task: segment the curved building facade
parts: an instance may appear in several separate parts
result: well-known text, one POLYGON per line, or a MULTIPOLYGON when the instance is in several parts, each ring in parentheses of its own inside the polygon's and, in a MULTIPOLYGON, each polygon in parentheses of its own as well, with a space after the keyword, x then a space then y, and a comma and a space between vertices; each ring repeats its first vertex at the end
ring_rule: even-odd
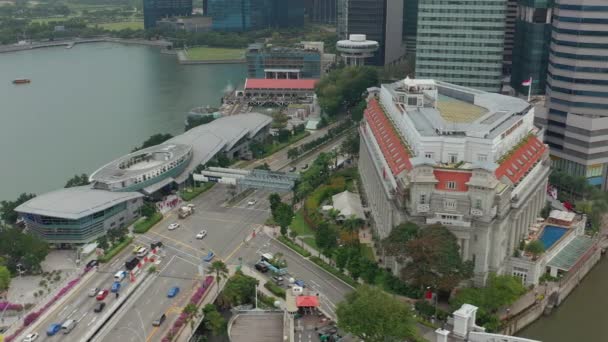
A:
POLYGON ((547 83, 546 111, 538 115, 537 122, 546 127, 545 140, 551 148, 554 167, 574 175, 586 177, 590 184, 606 189, 606 182, 608 159, 608 3, 604 0, 556 0, 555 5, 550 50, 547 83))

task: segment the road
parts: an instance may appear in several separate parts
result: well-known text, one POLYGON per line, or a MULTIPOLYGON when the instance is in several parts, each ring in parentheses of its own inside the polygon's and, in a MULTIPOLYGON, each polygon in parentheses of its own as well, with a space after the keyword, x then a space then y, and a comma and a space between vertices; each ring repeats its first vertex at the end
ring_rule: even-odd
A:
POLYGON ((168 265, 150 285, 137 291, 137 295, 126 303, 117 318, 109 321, 105 333, 98 337, 95 341, 128 341, 132 342, 143 341, 160 341, 176 319, 203 277, 199 272, 205 273, 208 265, 202 266, 202 259, 210 250, 228 264, 239 262, 234 256, 243 245, 246 237, 251 235, 255 228, 259 230, 270 213, 268 200, 269 191, 257 190, 231 207, 225 204, 228 194, 228 187, 217 183, 212 189, 192 201, 196 208, 195 213, 186 219, 178 220, 172 214, 144 235, 136 236, 139 242, 147 244, 155 240, 163 242, 165 253, 164 260, 168 260, 168 265), (180 286, 180 294, 174 299, 167 298, 167 292, 171 286, 180 286), (168 319, 157 329, 150 324, 164 312, 168 319), (194 236, 202 229, 208 230, 205 239, 197 240, 194 236), (167 225, 173 222, 180 222, 180 227, 173 231, 167 231, 167 225), (247 205, 250 199, 256 199, 255 205, 247 205))
MULTIPOLYGON (((41 335, 37 341, 56 341, 65 338, 61 332, 54 336, 50 337, 46 336, 46 331, 49 326, 54 323, 62 323, 69 319, 73 319, 79 322, 69 334, 70 340, 76 341, 79 337, 83 336, 96 321, 102 313, 94 313, 93 309, 98 300, 88 295, 92 288, 108 289, 109 290, 114 280, 114 274, 124 267, 124 262, 132 257, 132 248, 126 248, 112 263, 101 265, 94 275, 86 280, 78 290, 68 294, 68 298, 63 305, 57 307, 43 318, 33 324, 29 331, 36 331, 41 335)), ((106 307, 103 312, 108 310, 117 300, 114 294, 110 293, 105 299, 106 307)), ((127 278, 122 281, 121 293, 126 291, 131 284, 127 278)))

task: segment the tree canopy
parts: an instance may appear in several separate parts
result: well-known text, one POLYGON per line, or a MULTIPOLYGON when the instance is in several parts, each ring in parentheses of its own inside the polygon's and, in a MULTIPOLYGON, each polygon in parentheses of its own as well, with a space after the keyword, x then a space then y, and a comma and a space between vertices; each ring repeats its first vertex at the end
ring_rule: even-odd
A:
POLYGON ((360 101, 366 89, 378 83, 378 74, 374 68, 365 66, 355 66, 353 67, 346 67, 334 70, 323 77, 317 84, 315 90, 319 100, 319 104, 324 111, 331 116, 335 115, 342 109, 351 107, 360 101))
POLYGON ((442 291, 451 291, 459 282, 472 276, 473 266, 471 262, 463 262, 460 256, 459 247, 455 237, 447 228, 440 226, 432 226, 421 229, 411 222, 396 227, 383 244, 388 255, 392 255, 405 264, 401 271, 401 278, 408 283, 421 288, 429 286, 442 291))
POLYGON ((14 209, 20 205, 35 197, 35 194, 27 193, 23 193, 14 201, 5 201, 7 200, 0 201, 0 219, 8 224, 15 224, 19 216, 17 212, 14 209))
POLYGON ((0 266, 0 292, 7 290, 10 286, 11 276, 10 272, 6 266, 0 266))
POLYGON ((357 290, 346 295, 346 300, 338 304, 336 312, 338 317, 338 323, 339 327, 368 342, 377 342, 400 341, 417 337, 416 327, 412 316, 412 312, 408 305, 397 300, 377 288, 362 285, 357 288, 357 290))
POLYGON ((204 318, 203 322, 205 329, 211 332, 215 336, 223 335, 226 330, 226 322, 225 318, 221 315, 213 304, 206 304, 202 310, 204 314, 204 318))
POLYGON ((48 244, 36 236, 28 233, 23 233, 16 229, 8 228, 0 231, 0 257, 4 258, 7 268, 13 273, 16 271, 18 263, 22 265, 23 269, 30 272, 37 272, 41 270, 40 264, 45 258, 49 251, 48 244))
POLYGON ((151 136, 146 140, 143 143, 141 147, 137 147, 132 150, 135 151, 143 149, 163 143, 173 137, 173 135, 169 134, 165 134, 159 133, 151 136))
POLYGON ((538 240, 534 240, 529 243, 525 246, 525 251, 532 254, 535 259, 537 257, 545 251, 544 245, 542 242, 538 240))
POLYGON ((241 271, 237 271, 233 276, 228 279, 218 299, 218 303, 225 308, 237 306, 242 304, 253 303, 255 295, 255 290, 258 280, 252 277, 244 275, 241 271))
POLYGON ((88 175, 84 173, 80 175, 75 175, 67 181, 65 186, 64 187, 64 188, 68 188, 73 187, 82 186, 90 184, 88 175))

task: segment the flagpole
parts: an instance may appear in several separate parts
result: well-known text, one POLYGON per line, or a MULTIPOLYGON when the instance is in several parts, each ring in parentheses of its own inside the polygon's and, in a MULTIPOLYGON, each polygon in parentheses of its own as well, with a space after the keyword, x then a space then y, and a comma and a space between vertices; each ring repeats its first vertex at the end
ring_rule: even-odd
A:
POLYGON ((530 78, 530 84, 528 86, 529 90, 528 88, 528 94, 527 101, 530 102, 531 92, 531 87, 533 80, 531 76, 530 78))

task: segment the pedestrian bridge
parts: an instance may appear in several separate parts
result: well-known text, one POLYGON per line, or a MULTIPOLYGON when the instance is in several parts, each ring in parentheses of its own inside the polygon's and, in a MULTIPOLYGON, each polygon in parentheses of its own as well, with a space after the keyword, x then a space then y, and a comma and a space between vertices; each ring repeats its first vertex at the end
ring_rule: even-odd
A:
POLYGON ((295 185, 295 182, 299 179, 299 175, 295 173, 289 173, 274 171, 260 170, 258 169, 248 170, 228 168, 211 167, 196 174, 192 177, 195 181, 220 183, 237 185, 242 189, 250 188, 261 189, 267 189, 275 191, 282 191, 287 192, 292 190, 295 185))

